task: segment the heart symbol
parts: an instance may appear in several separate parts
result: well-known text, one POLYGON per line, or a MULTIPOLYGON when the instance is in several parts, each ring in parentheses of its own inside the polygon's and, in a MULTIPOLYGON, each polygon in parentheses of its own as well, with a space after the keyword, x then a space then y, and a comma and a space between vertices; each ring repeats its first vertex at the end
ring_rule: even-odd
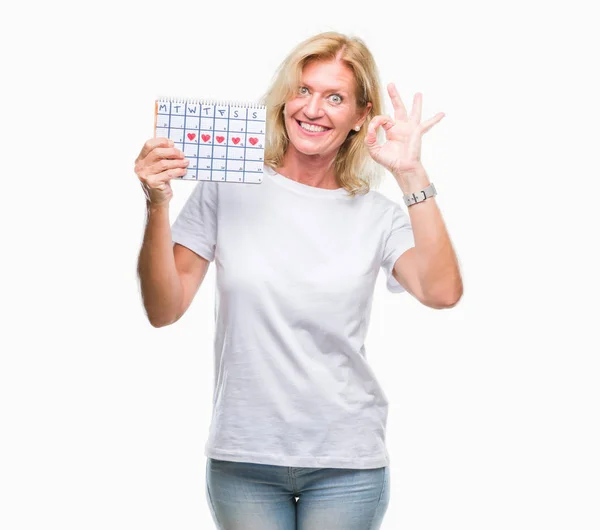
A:
POLYGON ((240 137, 233 137, 232 140, 233 143, 237 145, 240 141, 240 137))
POLYGON ((259 141, 258 138, 252 137, 248 139, 250 140, 249 141, 252 145, 256 145, 258 142, 259 141))
POLYGON ((211 136, 207 134, 202 134, 201 136, 203 141, 206 142, 208 142, 210 140, 211 136))
POLYGON ((217 136, 216 138, 219 143, 222 143, 225 139, 225 137, 221 136, 217 136))
POLYGON ((187 135, 189 140, 195 140, 193 139, 197 136, 196 135, 195 133, 188 133, 187 135))

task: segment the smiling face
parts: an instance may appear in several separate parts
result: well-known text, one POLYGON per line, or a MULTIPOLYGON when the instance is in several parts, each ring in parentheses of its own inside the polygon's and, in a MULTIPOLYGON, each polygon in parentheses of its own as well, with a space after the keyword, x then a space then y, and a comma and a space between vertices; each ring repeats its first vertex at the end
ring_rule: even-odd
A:
POLYGON ((305 65, 302 72, 301 82, 296 95, 286 102, 284 115, 287 132, 292 147, 306 155, 319 155, 332 158, 354 127, 363 123, 371 106, 370 102, 366 109, 358 109, 356 101, 356 83, 353 72, 343 63, 332 60, 330 61, 312 61, 305 65))

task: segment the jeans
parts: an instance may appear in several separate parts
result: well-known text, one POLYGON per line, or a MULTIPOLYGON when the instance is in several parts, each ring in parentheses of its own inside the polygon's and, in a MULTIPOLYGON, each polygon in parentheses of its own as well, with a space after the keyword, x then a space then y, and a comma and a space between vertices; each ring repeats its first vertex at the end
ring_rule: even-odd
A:
POLYGON ((208 457, 206 467, 206 496, 212 516, 218 530, 376 530, 380 527, 390 499, 390 475, 389 466, 371 469, 315 468, 289 467, 218 460, 208 457))

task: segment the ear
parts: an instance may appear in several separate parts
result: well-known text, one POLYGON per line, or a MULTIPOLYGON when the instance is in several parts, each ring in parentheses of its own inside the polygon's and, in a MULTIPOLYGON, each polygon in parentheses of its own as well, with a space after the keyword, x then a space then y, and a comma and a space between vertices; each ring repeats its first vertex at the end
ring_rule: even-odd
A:
POLYGON ((360 118, 356 125, 357 126, 362 126, 362 125, 366 119, 372 107, 372 103, 368 102, 364 111, 361 113, 360 118))

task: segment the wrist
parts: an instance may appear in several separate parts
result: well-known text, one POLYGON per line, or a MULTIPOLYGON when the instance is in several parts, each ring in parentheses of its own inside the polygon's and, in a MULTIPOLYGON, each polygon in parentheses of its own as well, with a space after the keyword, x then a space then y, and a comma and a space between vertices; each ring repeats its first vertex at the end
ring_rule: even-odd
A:
POLYGON ((151 201, 146 201, 146 209, 148 213, 163 212, 168 212, 169 208, 169 201, 165 201, 161 203, 158 204, 150 202, 151 201))
POLYGON ((394 172, 393 175, 400 187, 404 195, 408 195, 419 192, 430 185, 431 182, 423 166, 418 166, 413 169, 406 171, 398 172, 394 172))

